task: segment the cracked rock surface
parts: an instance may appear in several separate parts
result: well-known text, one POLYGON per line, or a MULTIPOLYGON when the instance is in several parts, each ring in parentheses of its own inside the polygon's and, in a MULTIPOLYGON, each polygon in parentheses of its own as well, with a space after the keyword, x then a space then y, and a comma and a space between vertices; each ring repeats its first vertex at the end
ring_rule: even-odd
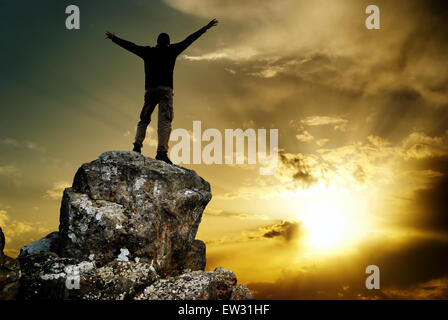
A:
MULTIPOLYGON (((206 262, 206 245, 195 237, 205 208, 212 196, 209 183, 199 176, 194 171, 149 158, 135 152, 111 151, 100 155, 98 159, 82 165, 75 174, 73 186, 64 190, 61 206, 59 231, 31 243, 23 247, 17 260, 0 255, 0 289, 8 293, 8 298, 31 299, 101 299, 105 300, 134 299, 253 299, 248 287, 236 284, 236 278, 232 271, 220 268, 204 273, 206 262), (10 272, 6 280, 6 272, 10 272)), ((4 238, 0 228, 0 249, 4 248, 4 238)))
POLYGON ((65 189, 61 206, 59 251, 62 256, 86 259, 93 254, 93 259, 99 264, 104 264, 116 259, 123 249, 127 249, 129 259, 140 257, 153 259, 155 269, 161 272, 175 269, 182 266, 194 240, 205 207, 211 199, 210 185, 193 171, 148 158, 135 152, 105 152, 96 160, 82 165, 75 175, 72 188, 65 189))
POLYGON ((237 281, 236 277, 232 271, 220 267, 208 272, 198 271, 187 272, 176 277, 172 277, 165 279, 161 279, 146 287, 142 293, 134 298, 138 300, 239 300, 254 299, 248 288, 243 285, 236 285, 237 281))

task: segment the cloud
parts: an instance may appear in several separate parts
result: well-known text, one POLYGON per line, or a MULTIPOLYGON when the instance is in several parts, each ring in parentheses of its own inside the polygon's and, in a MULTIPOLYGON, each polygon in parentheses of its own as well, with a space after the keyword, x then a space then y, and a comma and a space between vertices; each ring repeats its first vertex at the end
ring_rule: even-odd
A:
POLYGON ((19 248, 27 243, 38 239, 50 231, 48 228, 44 227, 39 223, 30 223, 14 220, 10 218, 6 210, 0 210, 0 225, 4 234, 5 234, 7 249, 6 247, 5 252, 12 256, 18 252, 19 248))
POLYGON ((210 216, 223 217, 235 218, 244 219, 256 219, 265 220, 269 218, 265 215, 262 215, 250 213, 237 212, 233 212, 224 210, 211 209, 207 209, 204 211, 204 215, 210 216))
POLYGON ((435 136, 436 137, 431 137, 422 132, 412 132, 403 142, 402 151, 404 155, 405 159, 421 159, 433 157, 441 157, 448 156, 448 144, 447 135, 441 137, 435 136))
POLYGON ((401 300, 417 299, 418 300, 437 300, 441 299, 446 300, 448 296, 448 277, 441 277, 443 278, 434 279, 424 282, 415 284, 406 289, 387 288, 383 290, 388 299, 401 300))
MULTIPOLYGON (((305 109, 294 110, 296 116, 302 116, 309 107, 324 110, 320 117, 331 117, 335 114, 343 114, 356 119, 344 119, 354 125, 361 124, 367 119, 373 119, 369 124, 372 134, 384 137, 396 130, 398 135, 424 121, 429 126, 446 126, 441 119, 446 119, 447 94, 445 85, 448 80, 448 73, 443 63, 447 45, 446 36, 441 30, 448 28, 448 22, 442 17, 447 5, 442 1, 412 2, 400 0, 394 2, 379 0, 384 27, 379 33, 366 30, 363 24, 367 2, 352 0, 341 2, 283 0, 279 3, 266 0, 250 1, 237 1, 165 0, 168 5, 187 14, 203 17, 218 15, 221 19, 219 49, 214 48, 209 52, 187 57, 191 60, 215 62, 217 67, 229 70, 242 77, 232 84, 250 95, 252 87, 256 88, 252 95, 259 97, 253 102, 259 106, 261 101, 274 107, 277 101, 284 111, 288 103, 299 105, 305 109), (263 81, 272 80, 265 88, 261 82, 253 86, 247 83, 252 80, 242 75, 250 75, 263 81), (294 87, 294 94, 288 91, 290 85, 294 87), (285 98, 283 92, 288 92, 289 98, 285 98), (323 91, 328 101, 322 96, 323 91), (397 15, 401 19, 393 19, 397 15)), ((333 125, 336 130, 346 131, 348 122, 333 125)), ((246 99, 246 109, 250 109, 251 102, 246 99)), ((232 117, 231 109, 223 108, 227 112, 232 117)))
POLYGON ((3 204, 4 203, 0 203, 0 209, 10 209, 11 207, 11 206, 3 204))
MULTIPOLYGON (((230 200, 243 199, 248 200, 252 198, 257 195, 257 191, 256 193, 252 188, 239 188, 237 192, 231 192, 222 194, 218 194, 214 197, 215 199, 226 200, 230 200)), ((254 169, 253 167, 246 166, 241 168, 244 169, 249 170, 254 169)), ((236 167, 238 165, 235 164, 231 165, 227 165, 236 167)), ((245 161, 247 162, 247 158, 245 161)))
MULTIPOLYGON (((425 87, 431 82, 439 84, 446 83, 447 75, 445 71, 438 72, 434 65, 434 61, 441 61, 445 46, 441 45, 442 31, 446 25, 441 13, 433 10, 433 6, 444 7, 443 2, 437 1, 431 3, 398 1, 390 2, 382 1, 378 4, 385 13, 384 22, 388 27, 379 34, 367 31, 358 23, 364 19, 365 3, 357 1, 347 1, 329 4, 323 1, 282 1, 281 5, 263 1, 240 3, 232 1, 221 3, 210 1, 205 5, 203 1, 188 1, 188 6, 180 1, 168 1, 172 6, 184 12, 207 17, 218 11, 228 25, 230 19, 243 23, 236 34, 239 41, 228 41, 229 47, 242 43, 263 53, 264 57, 254 56, 250 64, 244 62, 239 66, 231 66, 234 71, 254 74, 275 76, 285 84, 286 80, 297 83, 296 89, 302 90, 303 86, 325 84, 329 90, 325 91, 327 96, 336 88, 364 93, 383 95, 381 88, 396 88, 397 83, 413 89, 417 95, 407 95, 413 90, 405 90, 391 101, 383 103, 384 107, 378 114, 378 123, 390 122, 389 130, 393 130, 397 123, 396 119, 405 112, 415 116, 415 107, 408 113, 408 101, 418 96, 425 97, 432 101, 434 97, 425 87), (398 50, 378 50, 383 47, 393 47, 398 50), (387 20, 395 14, 403 19, 387 20), (394 113, 394 117, 387 116, 388 112, 394 113)), ((354 105, 353 108, 359 108, 361 112, 370 106, 354 105)), ((399 126, 412 125, 407 121, 399 121, 399 126)), ((385 131, 376 131, 375 135, 386 136, 385 131)), ((420 108, 427 109, 427 104, 420 102, 420 108)), ((344 108, 345 101, 337 101, 342 104, 336 108, 344 108)), ((446 95, 440 94, 442 100, 448 101, 446 95)), ((312 100, 314 105, 319 99, 312 100)))
POLYGON ((317 140, 316 143, 319 147, 323 147, 324 146, 329 142, 330 142, 330 139, 326 138, 324 138, 317 140))
POLYGON ((3 165, 5 166, 0 166, 0 176, 3 175, 3 176, 14 177, 20 175, 20 170, 16 167, 13 165, 3 165))
POLYGON ((30 224, 14 220, 12 222, 5 210, 0 210, 0 223, 2 227, 3 231, 7 236, 8 240, 22 235, 29 232, 37 230, 39 232, 47 230, 41 227, 34 227, 30 224))
POLYGON ((0 140, 0 144, 5 145, 13 146, 17 146, 18 145, 18 141, 16 139, 10 138, 6 137, 8 138, 4 138, 0 140))
POLYGON ((4 210, 0 210, 0 225, 2 225, 2 226, 6 224, 6 223, 9 219, 8 215, 7 217, 7 212, 4 210))
POLYGON ((287 242, 298 237, 300 233, 301 226, 302 225, 298 222, 281 221, 283 222, 259 228, 263 232, 262 237, 267 238, 273 238, 282 237, 287 242))
POLYGON ((234 61, 248 60, 260 54, 256 51, 249 48, 241 48, 239 49, 224 49, 217 51, 212 52, 197 56, 193 56, 185 54, 182 56, 185 60, 194 61, 214 61, 224 59, 234 61))
POLYGON ((424 177, 425 184, 418 185, 410 196, 406 203, 406 209, 409 213, 406 220, 401 223, 412 226, 421 230, 426 230, 438 232, 442 232, 448 236, 448 199, 447 195, 448 185, 448 157, 443 158, 426 160, 425 166, 432 168, 432 172, 424 171, 426 173, 424 177))
MULTIPOLYGON (((262 226, 255 229, 243 230, 238 236, 234 237, 223 236, 219 238, 206 240, 205 244, 212 245, 233 244, 251 241, 264 241, 272 239, 280 240, 288 245, 293 244, 293 240, 296 240, 300 238, 302 234, 302 227, 301 222, 293 221, 282 221, 279 222, 262 226)), ((267 220, 267 217, 254 215, 252 218, 260 220, 267 220)), ((218 216, 235 217, 241 218, 240 216, 224 215, 221 214, 218 216)), ((243 220, 248 217, 243 216, 243 220)))
POLYGON ((26 141, 26 146, 29 150, 36 151, 41 153, 45 153, 46 151, 47 150, 43 147, 33 142, 28 141, 27 143, 26 141))
POLYGON ((290 257, 290 263, 285 263, 285 267, 280 276, 273 282, 254 282, 246 284, 254 292, 257 299, 380 299, 447 299, 448 258, 443 252, 448 249, 448 242, 425 238, 414 238, 405 245, 396 239, 388 237, 383 238, 379 236, 367 239, 359 246, 358 251, 343 255, 336 255, 307 264, 294 264, 294 257, 290 257), (366 276, 365 267, 372 264, 377 265, 380 269, 380 290, 366 290, 365 285, 366 276))
POLYGON ((21 142, 19 140, 12 138, 7 137, 0 140, 0 145, 5 145, 15 147, 19 147, 23 145, 27 149, 41 153, 45 153, 46 149, 38 144, 34 142, 31 141, 21 142))
POLYGON ((13 238, 21 235, 24 233, 26 233, 30 232, 34 230, 33 226, 30 225, 22 222, 13 222, 15 223, 8 224, 5 228, 5 230, 7 230, 9 237, 13 238))
MULTIPOLYGON (((21 176, 22 176, 22 172, 19 168, 14 165, 0 165, 0 178, 4 177, 7 183, 9 182, 9 183, 19 189, 22 185, 21 176)), ((11 186, 7 186, 4 184, 3 188, 8 188, 11 186)))
POLYGON ((72 185, 70 183, 62 181, 63 182, 58 182, 54 183, 52 188, 48 190, 46 190, 44 197, 46 198, 53 199, 57 199, 55 200, 61 199, 63 192, 65 188, 68 188, 72 185))
POLYGON ((339 117, 321 116, 310 116, 300 121, 305 125, 312 126, 335 125, 345 125, 347 122, 347 120, 339 117))
POLYGON ((281 153, 279 154, 281 165, 278 175, 281 177, 289 177, 296 183, 304 188, 308 188, 319 180, 313 174, 310 167, 314 166, 316 162, 314 157, 308 157, 301 154, 296 154, 294 155, 286 153, 281 153))
POLYGON ((383 138, 378 136, 369 135, 367 138, 368 141, 373 145, 378 148, 390 146, 390 142, 383 138))
POLYGON ((297 140, 301 141, 302 142, 309 142, 313 140, 314 140, 314 138, 308 131, 304 130, 301 134, 297 134, 296 136, 297 140))
MULTIPOLYGON (((316 184, 321 183, 351 190, 374 190, 380 186, 401 185, 400 189, 387 190, 392 194, 414 198, 417 196, 411 193, 417 191, 422 193, 435 183, 436 179, 448 176, 448 170, 444 168, 439 168, 441 162, 448 158, 448 142, 446 132, 441 136, 430 136, 422 132, 411 132, 400 141, 393 143, 387 139, 373 135, 369 135, 365 138, 331 148, 322 147, 307 153, 296 153, 280 152, 279 157, 279 167, 275 178, 279 181, 283 190, 309 189, 316 184)), ((266 190, 266 194, 281 193, 274 185, 266 190)), ((442 196, 433 201, 444 204, 442 196)), ((315 141, 320 139, 314 136, 315 141)))

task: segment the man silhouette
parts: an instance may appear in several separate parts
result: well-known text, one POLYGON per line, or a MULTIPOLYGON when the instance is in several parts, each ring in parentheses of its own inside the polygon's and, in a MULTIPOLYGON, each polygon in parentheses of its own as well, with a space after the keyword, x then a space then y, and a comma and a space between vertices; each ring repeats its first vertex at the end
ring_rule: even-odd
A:
POLYGON ((144 46, 140 46, 133 43, 117 37, 114 33, 106 32, 106 36, 118 45, 135 54, 144 60, 145 75, 145 96, 144 105, 140 114, 140 120, 137 127, 133 151, 140 153, 146 134, 146 129, 150 122, 152 113, 157 105, 159 105, 158 114, 158 143, 156 159, 172 164, 168 156, 168 144, 171 131, 171 125, 173 118, 173 74, 176 58, 181 53, 203 34, 209 29, 217 25, 218 21, 213 18, 207 25, 190 35, 184 40, 178 43, 170 44, 170 38, 168 34, 164 33, 159 34, 156 47, 144 46))

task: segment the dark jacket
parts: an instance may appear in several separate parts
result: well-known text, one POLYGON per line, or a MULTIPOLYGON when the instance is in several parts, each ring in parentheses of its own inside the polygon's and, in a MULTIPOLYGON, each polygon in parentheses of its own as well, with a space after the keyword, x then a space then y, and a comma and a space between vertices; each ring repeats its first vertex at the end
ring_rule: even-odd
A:
POLYGON ((173 74, 176 58, 181 53, 204 33, 206 32, 206 28, 202 28, 189 36, 184 40, 180 42, 172 44, 167 47, 160 47, 140 46, 115 36, 112 40, 115 43, 140 57, 144 60, 145 74, 145 88, 147 89, 159 86, 167 86, 173 88, 173 74))

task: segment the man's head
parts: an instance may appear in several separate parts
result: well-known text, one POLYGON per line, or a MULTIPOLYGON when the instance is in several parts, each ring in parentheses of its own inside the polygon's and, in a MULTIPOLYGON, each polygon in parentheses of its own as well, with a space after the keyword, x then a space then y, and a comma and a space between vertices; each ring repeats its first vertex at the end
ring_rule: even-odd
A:
POLYGON ((170 45, 170 38, 168 34, 166 33, 160 33, 157 39, 157 45, 163 47, 165 47, 170 45))

